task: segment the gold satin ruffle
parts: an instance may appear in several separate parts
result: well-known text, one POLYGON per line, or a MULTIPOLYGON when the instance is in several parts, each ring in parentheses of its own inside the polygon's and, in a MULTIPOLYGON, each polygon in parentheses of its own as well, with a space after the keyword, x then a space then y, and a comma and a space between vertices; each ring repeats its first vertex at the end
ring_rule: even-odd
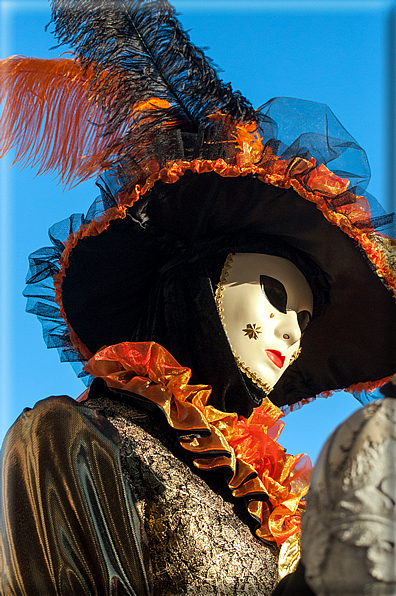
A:
MULTIPOLYGON (((210 385, 188 385, 191 375, 190 369, 182 366, 161 346, 153 342, 125 342, 99 350, 89 361, 86 370, 95 377, 103 378, 109 387, 135 393, 158 405, 164 411, 169 425, 182 433, 179 438, 181 446, 193 455, 195 466, 206 471, 225 467, 231 472, 228 484, 234 497, 246 499, 249 513, 259 523, 255 533, 259 538, 280 544, 300 530, 300 516, 304 506, 301 500, 308 490, 312 467, 310 458, 304 454, 294 456, 287 454, 277 440, 285 423, 278 421, 283 414, 268 398, 264 398, 262 405, 255 409, 248 419, 233 413, 222 412, 207 404, 211 393, 210 385)), ((87 395, 86 391, 78 400, 83 401, 87 395)))

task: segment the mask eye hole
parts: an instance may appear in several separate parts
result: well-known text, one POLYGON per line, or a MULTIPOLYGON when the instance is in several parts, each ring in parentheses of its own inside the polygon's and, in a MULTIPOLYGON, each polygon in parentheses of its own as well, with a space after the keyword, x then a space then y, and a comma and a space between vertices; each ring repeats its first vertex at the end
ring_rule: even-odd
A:
POLYGON ((311 319, 311 315, 309 311, 303 310, 304 311, 300 311, 297 315, 298 323, 302 333, 304 333, 311 319))
POLYGON ((286 312, 287 298, 287 294, 285 288, 282 283, 278 280, 274 278, 264 275, 260 275, 260 282, 261 288, 271 305, 279 311, 285 314, 286 312))

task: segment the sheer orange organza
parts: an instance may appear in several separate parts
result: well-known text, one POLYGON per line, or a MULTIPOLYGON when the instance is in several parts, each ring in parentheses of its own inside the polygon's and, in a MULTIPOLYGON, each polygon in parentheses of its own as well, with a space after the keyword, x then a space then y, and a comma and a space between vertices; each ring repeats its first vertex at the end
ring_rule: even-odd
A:
MULTIPOLYGON (((300 516, 304 506, 301 500, 308 490, 312 467, 311 461, 307 455, 288 455, 277 441, 284 425, 280 420, 281 412, 267 397, 248 419, 233 413, 222 412, 207 404, 211 393, 210 385, 188 385, 191 375, 190 369, 183 367, 161 346, 153 342, 124 342, 101 350, 89 360, 87 371, 94 376, 103 378, 110 387, 138 394, 161 407, 171 427, 181 431, 180 440, 182 447, 191 453, 198 468, 206 470, 225 468, 230 471, 228 483, 234 497, 246 499, 248 511, 257 521, 256 535, 260 538, 280 544, 300 529, 300 516)), ((87 391, 78 400, 83 401, 87 396, 87 391)))

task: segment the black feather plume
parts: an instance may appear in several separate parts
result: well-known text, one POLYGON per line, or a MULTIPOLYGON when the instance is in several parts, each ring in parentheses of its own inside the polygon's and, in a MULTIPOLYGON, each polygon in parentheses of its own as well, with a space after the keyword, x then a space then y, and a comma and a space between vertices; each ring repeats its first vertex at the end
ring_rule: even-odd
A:
MULTIPOLYGON (((73 47, 83 67, 93 69, 94 75, 91 79, 91 90, 106 113, 106 124, 102 134, 120 134, 114 147, 117 152, 117 161, 133 156, 139 161, 147 152, 155 137, 166 129, 174 128, 194 136, 190 144, 194 145, 193 153, 197 154, 197 146, 204 147, 208 142, 206 137, 213 135, 213 121, 207 117, 218 111, 229 116, 232 122, 258 121, 259 117, 248 101, 238 92, 233 92, 230 84, 225 84, 219 79, 217 71, 212 62, 202 50, 193 45, 176 17, 174 8, 165 0, 52 0, 53 17, 51 21, 55 26, 54 34, 61 44, 67 44, 73 47), (172 107, 146 111, 138 116, 132 114, 133 108, 154 97, 168 101, 172 107)), ((168 141, 178 146, 178 139, 170 134, 168 141)), ((162 146, 162 153, 171 148, 162 146)))

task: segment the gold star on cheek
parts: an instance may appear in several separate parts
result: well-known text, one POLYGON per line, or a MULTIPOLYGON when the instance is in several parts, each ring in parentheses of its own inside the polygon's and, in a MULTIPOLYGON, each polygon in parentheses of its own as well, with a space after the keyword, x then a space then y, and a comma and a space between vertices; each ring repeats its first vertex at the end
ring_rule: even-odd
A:
POLYGON ((245 332, 245 336, 249 336, 249 339, 253 339, 257 340, 258 338, 258 334, 263 332, 260 331, 261 327, 256 327, 256 324, 247 324, 246 328, 242 330, 245 332))

